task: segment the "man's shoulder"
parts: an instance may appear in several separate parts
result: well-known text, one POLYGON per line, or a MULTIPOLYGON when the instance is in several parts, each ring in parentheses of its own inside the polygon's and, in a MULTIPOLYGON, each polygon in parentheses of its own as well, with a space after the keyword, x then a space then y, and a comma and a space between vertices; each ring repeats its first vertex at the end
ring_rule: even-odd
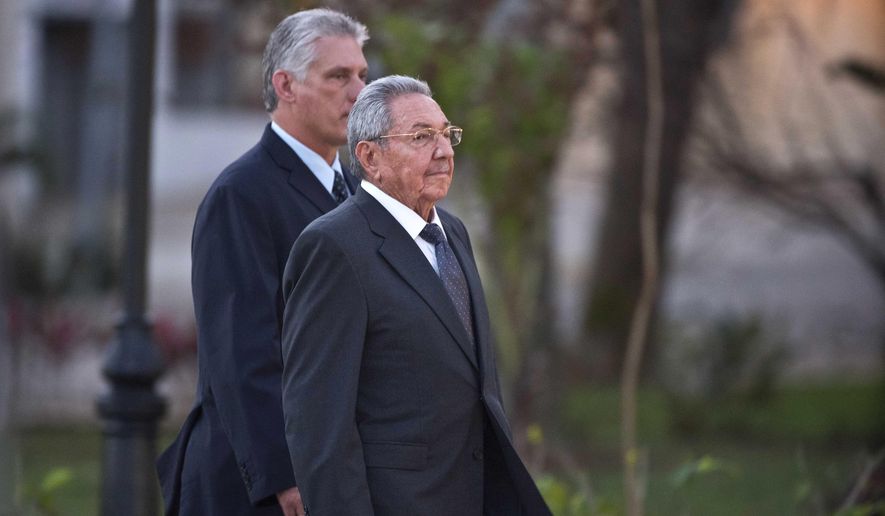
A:
POLYGON ((286 276, 290 276, 290 265, 312 260, 319 256, 323 256, 323 260, 327 260, 331 257, 357 257, 371 247, 371 232, 357 206, 351 202, 347 202, 335 209, 315 219, 300 233, 292 247, 289 257, 289 264, 286 268, 286 276))
POLYGON ((279 167, 272 159, 260 141, 223 169, 214 180, 207 191, 204 201, 219 197, 235 196, 240 197, 262 199, 277 194, 288 180, 288 176, 285 170, 279 167))
POLYGON ((361 212, 355 203, 351 201, 346 201, 345 203, 333 210, 324 214, 313 221, 305 228, 305 232, 311 231, 316 233, 325 234, 337 238, 341 238, 346 240, 349 236, 356 236, 360 231, 366 227, 364 223, 365 219, 361 212))
POLYGON ((270 169, 278 169, 260 143, 257 143, 221 171, 213 183, 212 187, 233 187, 238 188, 266 180, 270 176, 264 172, 270 169))

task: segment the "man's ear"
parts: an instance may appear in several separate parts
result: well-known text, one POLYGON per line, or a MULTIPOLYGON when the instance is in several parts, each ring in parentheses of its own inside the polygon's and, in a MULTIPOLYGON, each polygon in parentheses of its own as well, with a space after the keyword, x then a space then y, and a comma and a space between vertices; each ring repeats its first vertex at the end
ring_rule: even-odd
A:
POLYGON ((354 150, 355 155, 366 174, 368 179, 375 179, 379 173, 378 158, 378 146, 369 141, 360 141, 356 146, 354 150))
POLYGON ((272 76, 272 82, 276 95, 278 99, 288 103, 294 103, 297 97, 296 88, 298 84, 292 74, 283 70, 276 70, 272 76))

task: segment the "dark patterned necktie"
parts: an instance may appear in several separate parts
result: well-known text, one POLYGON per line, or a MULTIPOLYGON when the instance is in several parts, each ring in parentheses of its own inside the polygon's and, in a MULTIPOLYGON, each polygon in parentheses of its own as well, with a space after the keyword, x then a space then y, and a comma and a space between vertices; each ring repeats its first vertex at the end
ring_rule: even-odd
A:
POLYGON ((468 288, 464 274, 458 262, 446 240, 441 228, 435 224, 427 224, 419 235, 428 242, 434 244, 439 274, 445 288, 455 307, 459 317, 467 332, 473 344, 474 336, 468 288))
POLYGON ((342 173, 338 171, 334 171, 335 175, 332 190, 332 195, 338 204, 340 204, 345 201, 348 197, 347 189, 344 181, 342 173))

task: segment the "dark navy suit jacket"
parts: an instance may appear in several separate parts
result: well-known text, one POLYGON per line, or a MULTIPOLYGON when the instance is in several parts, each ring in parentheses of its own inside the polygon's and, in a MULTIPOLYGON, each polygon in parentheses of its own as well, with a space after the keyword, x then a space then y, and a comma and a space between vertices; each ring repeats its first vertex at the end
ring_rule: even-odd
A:
POLYGON ((380 516, 538 516, 550 513, 513 446, 499 388, 488 312, 467 232, 460 220, 438 208, 441 223, 468 282, 474 322, 475 348, 437 274, 408 233, 380 203, 362 188, 335 211, 315 220, 295 242, 284 276, 285 312, 283 326, 283 406, 290 453, 305 505, 311 516, 371 515, 380 516))
MULTIPOLYGON (((274 494, 295 484, 285 438, 281 402, 281 375, 280 332, 283 309, 281 279, 288 253, 297 236, 312 220, 336 207, 335 201, 289 146, 276 135, 268 124, 259 143, 225 169, 212 184, 197 212, 192 241, 192 287, 198 335, 199 377, 195 404, 174 443, 159 458, 157 466, 167 514, 210 515, 282 514, 274 494)), ((356 190, 355 177, 345 173, 351 192, 356 190)))

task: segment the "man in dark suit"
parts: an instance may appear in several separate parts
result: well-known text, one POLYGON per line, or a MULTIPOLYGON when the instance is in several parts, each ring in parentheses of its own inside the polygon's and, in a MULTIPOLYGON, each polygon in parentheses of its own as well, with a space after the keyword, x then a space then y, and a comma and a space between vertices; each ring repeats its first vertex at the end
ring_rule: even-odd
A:
POLYGON ((408 77, 390 76, 371 83, 363 90, 352 109, 347 129, 353 166, 363 180, 355 196, 334 211, 312 222, 295 243, 284 273, 283 368, 283 409, 291 459, 309 516, 413 516, 546 515, 550 513, 513 446, 509 426, 502 407, 488 313, 469 238, 460 220, 434 205, 446 195, 453 175, 453 147, 459 143, 463 132, 448 121, 425 83, 408 77))
POLYGON ((271 35, 264 54, 264 101, 273 123, 267 126, 259 143, 225 169, 214 182, 197 211, 192 244, 192 285, 198 333, 199 378, 195 403, 176 440, 157 462, 167 514, 210 515, 296 515, 302 508, 286 445, 280 399, 281 381, 280 332, 283 308, 281 276, 292 243, 309 222, 331 210, 357 190, 355 180, 339 164, 337 148, 346 143, 346 121, 354 100, 365 84, 367 66, 361 49, 368 36, 365 26, 342 14, 321 8, 297 13, 283 20, 271 35))

